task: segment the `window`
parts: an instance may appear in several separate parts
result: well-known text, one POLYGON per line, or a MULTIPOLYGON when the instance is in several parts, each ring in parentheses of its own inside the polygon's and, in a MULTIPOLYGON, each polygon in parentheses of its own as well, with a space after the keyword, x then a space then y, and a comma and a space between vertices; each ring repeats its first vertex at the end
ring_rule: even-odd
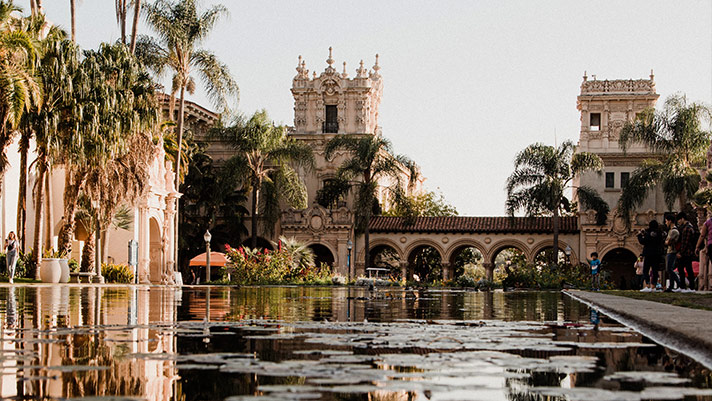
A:
POLYGON ((325 105, 325 115, 326 119, 323 125, 323 133, 338 133, 338 118, 337 120, 338 113, 336 105, 325 105))
POLYGON ((630 178, 630 173, 628 172, 622 172, 620 176, 620 184, 621 188, 625 188, 625 185, 626 187, 628 183, 630 178))
POLYGON ((600 130, 601 122, 601 114, 599 113, 590 113, 590 130, 593 131, 598 131, 600 130))
POLYGON ((613 172, 606 172, 605 175, 605 188, 614 188, 614 178, 615 176, 613 172))

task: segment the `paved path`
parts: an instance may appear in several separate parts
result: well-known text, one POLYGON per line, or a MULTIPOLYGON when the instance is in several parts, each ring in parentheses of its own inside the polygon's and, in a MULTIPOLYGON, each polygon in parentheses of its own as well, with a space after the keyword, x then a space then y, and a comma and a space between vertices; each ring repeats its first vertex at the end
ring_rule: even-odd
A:
POLYGON ((640 331, 646 336, 663 345, 676 350, 694 358, 712 369, 712 311, 701 310, 670 305, 652 301, 640 300, 595 292, 569 290, 564 293, 593 306, 617 320, 640 331))

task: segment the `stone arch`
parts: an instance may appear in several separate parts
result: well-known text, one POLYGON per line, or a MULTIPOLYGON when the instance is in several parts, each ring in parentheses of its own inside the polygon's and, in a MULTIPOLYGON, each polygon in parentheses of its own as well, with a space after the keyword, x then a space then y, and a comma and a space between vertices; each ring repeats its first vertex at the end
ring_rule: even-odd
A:
POLYGON ((421 281, 433 281, 444 278, 443 274, 444 252, 441 246, 430 240, 421 240, 415 242, 408 247, 405 252, 407 264, 406 273, 406 279, 414 279, 413 274, 417 273, 421 281), (434 249, 440 262, 432 266, 427 267, 423 265, 419 265, 417 260, 425 254, 420 252, 428 248, 434 249))
POLYGON ((485 262, 487 261, 489 256, 487 251, 485 247, 480 243, 474 240, 470 239, 463 239, 455 242, 448 247, 446 251, 444 260, 445 260, 452 264, 454 257, 456 257, 459 250, 468 247, 476 248, 482 255, 485 262))
POLYGON ((494 265, 496 257, 501 251, 507 248, 515 248, 521 251, 524 255, 528 263, 531 263, 533 257, 532 256, 529 247, 523 242, 518 240, 512 239, 506 239, 497 242, 497 243, 490 247, 490 251, 488 254, 488 263, 494 265))
MULTIPOLYGON (((543 251, 547 248, 553 248, 553 239, 549 239, 542 241, 538 242, 531 252, 531 260, 534 260, 539 253, 543 251)), ((559 250, 564 253, 567 245, 571 248, 571 252, 570 259, 574 264, 579 260, 575 250, 573 246, 567 242, 560 239, 559 242, 559 250)))
POLYGON ((634 281, 635 274, 633 269, 633 265, 639 253, 627 247, 620 247, 613 245, 607 248, 604 253, 603 251, 598 254, 602 262, 602 268, 604 272, 607 272, 610 279, 615 286, 620 289, 629 289, 634 287, 634 281))
MULTIPOLYGON (((393 248, 397 252, 400 259, 404 261, 404 252, 400 246, 395 242, 389 239, 385 238, 378 238, 371 240, 370 239, 369 248, 372 249, 378 246, 387 246, 393 248)), ((362 264, 365 262, 365 249, 362 247, 358 252, 358 262, 362 264)))
POLYGON ((321 262, 330 265, 328 266, 334 267, 336 263, 336 256, 337 254, 334 249, 330 245, 326 243, 317 242, 313 242, 306 245, 314 252, 314 261, 316 266, 319 266, 321 262))

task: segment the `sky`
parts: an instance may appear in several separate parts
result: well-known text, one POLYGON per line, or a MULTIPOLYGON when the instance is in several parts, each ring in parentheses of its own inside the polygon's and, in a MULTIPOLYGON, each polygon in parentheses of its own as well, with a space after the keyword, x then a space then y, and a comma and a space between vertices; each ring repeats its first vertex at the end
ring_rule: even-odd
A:
MULTIPOLYGON (((231 11, 201 46, 214 52, 230 69, 241 89, 237 110, 249 114, 264 107, 275 121, 293 126, 293 100, 290 90, 299 54, 303 56, 310 71, 324 71, 330 45, 339 70, 345 60, 351 77, 362 58, 367 67, 373 66, 377 52, 385 87, 378 120, 384 135, 392 141, 396 153, 407 155, 420 165, 429 190, 440 191, 462 216, 504 215, 505 181, 512 171, 515 154, 533 142, 552 145, 567 140, 578 141, 580 122, 576 104, 584 71, 600 79, 646 79, 653 68, 660 105, 669 94, 683 93, 692 101, 712 104, 712 2, 696 0, 672 1, 539 1, 391 0, 387 1, 267 0, 256 1, 202 0, 203 8, 221 2, 231 11)), ((77 42, 84 48, 97 48, 100 43, 119 39, 113 0, 77 0, 77 42)), ((43 0, 48 19, 69 30, 69 0, 43 0)), ((201 90, 189 99, 212 108, 201 90)), ((14 0, 27 11, 30 0, 14 0)), ((144 25, 139 25, 139 33, 150 33, 144 25)))

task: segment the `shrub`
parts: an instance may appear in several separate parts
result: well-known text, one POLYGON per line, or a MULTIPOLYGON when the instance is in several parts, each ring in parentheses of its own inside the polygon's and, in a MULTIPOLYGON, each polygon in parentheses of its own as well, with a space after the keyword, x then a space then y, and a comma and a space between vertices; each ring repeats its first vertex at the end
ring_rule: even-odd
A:
POLYGON ((133 269, 127 265, 123 264, 108 264, 104 263, 102 266, 102 273, 107 283, 123 283, 128 284, 133 283, 134 279, 133 269))
POLYGON ((231 283, 242 285, 278 284, 319 284, 324 285, 333 283, 331 268, 324 264, 315 267, 313 263, 304 263, 306 259, 301 251, 293 252, 298 247, 282 247, 280 242, 277 249, 273 251, 267 250, 252 249, 245 247, 233 248, 227 247, 227 256, 236 271, 231 276, 231 283))
POLYGON ((76 273, 79 272, 80 267, 79 262, 75 259, 69 259, 68 262, 70 268, 70 272, 76 273))
MULTIPOLYGON (((503 280, 502 285, 507 288, 548 289, 561 289, 565 287, 587 289, 591 287, 591 277, 590 270, 586 264, 574 265, 566 264, 558 267, 546 266, 540 266, 525 264, 511 268, 511 273, 503 280)), ((609 279, 609 275, 604 271, 601 277, 601 289, 614 288, 614 286, 609 279)))

